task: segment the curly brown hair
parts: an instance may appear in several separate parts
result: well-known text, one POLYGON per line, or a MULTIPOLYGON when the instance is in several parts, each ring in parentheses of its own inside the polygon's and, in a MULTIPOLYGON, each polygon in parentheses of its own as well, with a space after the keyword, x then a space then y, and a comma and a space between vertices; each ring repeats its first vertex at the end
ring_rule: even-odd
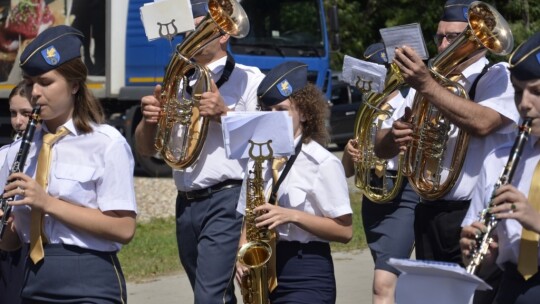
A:
POLYGON ((327 145, 329 141, 329 134, 326 125, 326 120, 328 117, 328 105, 325 97, 321 91, 313 84, 310 83, 303 88, 293 93, 289 98, 296 108, 306 120, 301 122, 303 138, 303 142, 307 143, 312 140, 315 141, 323 146, 327 145))

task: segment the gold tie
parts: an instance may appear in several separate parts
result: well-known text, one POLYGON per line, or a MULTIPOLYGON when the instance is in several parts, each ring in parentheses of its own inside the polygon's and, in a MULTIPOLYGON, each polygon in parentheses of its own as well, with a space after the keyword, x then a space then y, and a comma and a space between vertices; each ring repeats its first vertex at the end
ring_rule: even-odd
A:
POLYGON ((273 184, 276 184, 278 180, 279 176, 279 172, 284 165, 287 161, 288 160, 287 157, 274 157, 272 163, 272 168, 273 180, 273 184))
MULTIPOLYGON (((43 142, 41 150, 38 157, 36 176, 37 183, 41 185, 45 191, 47 191, 50 163, 51 157, 50 157, 52 145, 69 132, 66 128, 61 127, 56 134, 48 133, 43 136, 43 142)), ((35 265, 36 264, 43 259, 44 255, 43 244, 43 239, 47 239, 42 235, 42 220, 43 216, 42 212, 36 209, 31 209, 31 216, 30 239, 30 257, 35 265)))
MULTIPOLYGON (((518 262, 518 270, 526 281, 538 271, 538 247, 539 235, 536 233, 523 228, 522 232, 518 262)), ((529 202, 536 211, 540 211, 540 160, 536 166, 533 175, 529 192, 528 199, 529 202)))

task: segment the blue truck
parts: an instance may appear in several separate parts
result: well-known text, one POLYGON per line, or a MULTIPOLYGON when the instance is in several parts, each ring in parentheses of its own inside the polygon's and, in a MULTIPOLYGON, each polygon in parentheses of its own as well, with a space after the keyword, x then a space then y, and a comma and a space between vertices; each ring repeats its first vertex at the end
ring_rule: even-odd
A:
MULTIPOLYGON (((165 70, 175 46, 182 41, 180 36, 172 40, 160 39, 149 42, 146 37, 140 17, 140 7, 151 0, 75 0, 71 1, 57 0, 22 0, 18 5, 4 8, 0 28, 0 44, 3 40, 2 35, 20 43, 16 48, 4 48, 0 45, 0 90, 1 106, 0 127, 0 145, 11 142, 11 131, 7 98, 10 91, 21 78, 20 70, 16 63, 19 53, 37 32, 27 31, 3 31, 10 18, 17 14, 27 14, 38 17, 31 22, 39 28, 60 24, 69 24, 80 29, 89 38, 84 48, 84 60, 90 71, 88 86, 100 100, 106 111, 108 122, 122 132, 135 152, 133 134, 136 126, 141 119, 140 106, 141 97, 152 93, 155 85, 162 83, 165 70), (24 13, 24 9, 41 10, 24 13), (22 8, 20 3, 33 4, 22 8)), ((308 65, 309 79, 330 96, 331 92, 330 51, 331 40, 338 41, 337 30, 337 12, 335 7, 325 8, 322 0, 241 0, 240 3, 249 17, 251 30, 248 36, 242 39, 231 39, 229 51, 238 63, 255 66, 265 72, 283 61, 296 60, 304 62, 308 65)), ((135 155, 138 168, 152 176, 170 175, 171 169, 158 157, 143 157, 135 155)))

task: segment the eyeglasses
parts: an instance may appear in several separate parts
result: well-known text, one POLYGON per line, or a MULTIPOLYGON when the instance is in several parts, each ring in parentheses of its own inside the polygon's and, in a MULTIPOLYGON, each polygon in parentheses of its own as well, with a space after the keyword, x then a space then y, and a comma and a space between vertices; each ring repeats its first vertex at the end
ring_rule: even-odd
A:
POLYGON ((438 34, 434 35, 434 39, 436 44, 439 45, 443 42, 443 38, 446 38, 448 42, 448 43, 452 43, 461 33, 462 32, 450 32, 452 33, 442 34, 438 34))

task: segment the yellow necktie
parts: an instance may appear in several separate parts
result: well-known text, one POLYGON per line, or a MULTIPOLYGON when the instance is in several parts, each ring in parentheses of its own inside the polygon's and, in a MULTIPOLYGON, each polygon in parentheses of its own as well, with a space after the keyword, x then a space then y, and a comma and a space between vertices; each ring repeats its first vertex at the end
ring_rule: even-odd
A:
MULTIPOLYGON (((68 134, 68 130, 62 126, 56 134, 48 133, 43 136, 43 144, 38 157, 36 176, 37 183, 41 185, 46 192, 48 185, 48 180, 51 156, 51 148, 54 143, 64 136, 68 134)), ((31 209, 31 216, 30 239, 30 257, 35 265, 36 264, 43 259, 44 255, 43 244, 43 239, 47 239, 42 235, 42 220, 43 216, 42 212, 36 209, 31 209)))
POLYGON ((278 180, 279 176, 279 172, 283 167, 287 161, 288 160, 287 157, 274 157, 272 163, 272 168, 273 180, 273 184, 276 184, 278 180))
MULTIPOLYGON (((526 281, 538 271, 538 247, 539 235, 536 233, 523 228, 522 232, 518 262, 518 270, 526 281)), ((528 200, 535 210, 540 211, 540 160, 536 166, 534 171, 528 196, 528 200)))

